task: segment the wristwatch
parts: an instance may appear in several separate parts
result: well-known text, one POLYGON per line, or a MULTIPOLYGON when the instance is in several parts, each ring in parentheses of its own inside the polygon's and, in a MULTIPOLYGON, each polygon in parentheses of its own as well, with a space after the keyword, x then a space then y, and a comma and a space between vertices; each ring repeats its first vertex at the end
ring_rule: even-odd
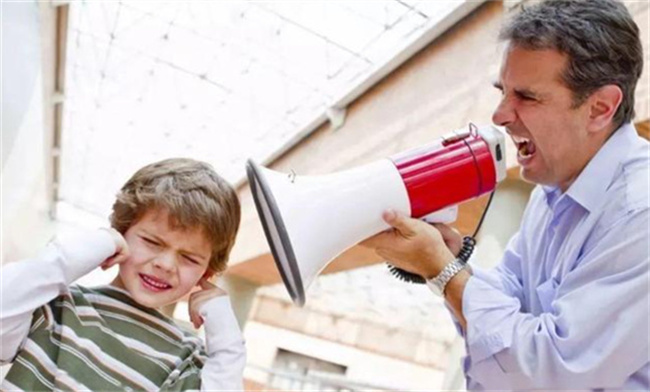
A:
POLYGON ((433 293, 439 296, 444 296, 444 292, 445 288, 448 283, 452 278, 467 266, 461 260, 457 258, 452 262, 446 265, 445 267, 436 277, 426 280, 426 284, 433 293))

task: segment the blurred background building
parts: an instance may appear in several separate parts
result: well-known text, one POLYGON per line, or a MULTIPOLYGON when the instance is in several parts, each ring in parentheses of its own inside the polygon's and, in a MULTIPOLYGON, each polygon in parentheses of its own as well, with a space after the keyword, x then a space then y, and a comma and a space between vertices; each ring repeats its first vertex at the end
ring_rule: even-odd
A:
MULTIPOLYGON (((303 175, 324 174, 357 166, 422 144, 469 123, 488 124, 500 94, 490 85, 497 76, 500 52, 495 38, 502 21, 526 1, 472 1, 392 0, 334 2, 246 1, 211 2, 53 1, 0 2, 2 22, 2 264, 34 255, 52 236, 106 225, 115 192, 139 166, 174 155, 206 160, 238 187, 244 215, 228 273, 219 281, 229 292, 247 340, 248 364, 245 375, 249 390, 458 390, 464 388, 459 359, 464 350, 442 302, 421 286, 405 284, 390 276, 380 258, 355 246, 336 259, 309 290, 305 308, 292 305, 273 262, 245 180, 244 163, 249 157, 275 170, 303 175)), ((508 177, 499 187, 482 230, 474 261, 487 267, 497 263, 509 237, 515 232, 532 186, 520 180, 512 147, 508 152, 508 177)), ((637 129, 647 138, 650 132, 650 84, 648 76, 649 2, 630 1, 626 3, 641 28, 646 64, 636 95, 637 129)), ((472 232, 487 200, 481 198, 462 205, 456 227, 465 234, 472 232)), ((110 282, 116 271, 97 272, 82 279, 84 285, 110 282)), ((182 323, 188 320, 184 303, 167 310, 182 323)))

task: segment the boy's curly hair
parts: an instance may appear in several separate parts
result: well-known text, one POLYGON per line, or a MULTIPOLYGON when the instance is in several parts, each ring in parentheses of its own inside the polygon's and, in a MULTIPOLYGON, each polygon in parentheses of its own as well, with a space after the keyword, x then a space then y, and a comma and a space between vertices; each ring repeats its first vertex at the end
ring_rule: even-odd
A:
POLYGON ((236 193, 232 186, 217 174, 209 164, 187 158, 173 158, 147 165, 138 170, 126 183, 117 195, 110 218, 111 226, 123 234, 151 208, 162 208, 167 210, 171 220, 170 225, 182 228, 203 228, 212 246, 212 253, 208 268, 217 273, 223 272, 226 268, 229 254, 234 244, 240 221, 240 204, 236 193))

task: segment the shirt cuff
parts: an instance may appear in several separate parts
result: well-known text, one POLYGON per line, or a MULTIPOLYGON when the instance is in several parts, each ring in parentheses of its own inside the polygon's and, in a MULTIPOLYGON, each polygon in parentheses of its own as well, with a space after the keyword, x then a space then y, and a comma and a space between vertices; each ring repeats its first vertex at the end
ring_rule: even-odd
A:
POLYGON ((224 296, 226 295, 213 298, 203 304, 199 310, 200 315, 204 318, 207 352, 209 356, 212 356, 218 351, 236 342, 243 342, 243 338, 228 296, 224 296))
POLYGON ((491 283, 488 283, 491 278, 483 279, 484 272, 475 270, 475 273, 468 281, 463 294, 463 314, 467 323, 466 337, 467 341, 467 348, 473 363, 482 361, 511 346, 512 340, 515 316, 520 310, 520 304, 518 300, 505 294, 491 283))
POLYGON ((66 283, 68 285, 95 269, 105 260, 115 254, 117 250, 117 246, 111 234, 105 230, 95 230, 71 236, 58 238, 53 241, 53 245, 59 250, 63 257, 59 259, 61 261, 66 283))

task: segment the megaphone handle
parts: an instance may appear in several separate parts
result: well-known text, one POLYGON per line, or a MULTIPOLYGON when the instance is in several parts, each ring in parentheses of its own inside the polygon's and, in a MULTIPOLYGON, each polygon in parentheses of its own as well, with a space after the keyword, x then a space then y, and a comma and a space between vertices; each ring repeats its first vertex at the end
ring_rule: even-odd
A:
POLYGON ((421 218, 423 220, 429 223, 449 223, 453 222, 457 219, 458 211, 458 206, 453 206, 448 208, 433 212, 421 218))
MULTIPOLYGON (((425 284, 426 280, 421 276, 404 270, 387 263, 387 267, 392 275, 401 280, 408 282, 408 283, 425 284)), ((470 257, 473 252, 476 242, 474 238, 466 235, 463 239, 463 244, 461 248, 457 257, 460 262, 465 265, 468 261, 470 257)))
MULTIPOLYGON (((457 257, 463 264, 467 264, 476 244, 475 238, 479 231, 485 218, 487 212, 491 204, 494 194, 494 190, 490 195, 490 196, 478 224, 472 236, 465 236, 463 239, 463 244, 457 257)), ((387 263, 387 266, 391 274, 401 280, 411 283, 423 284, 427 281, 421 276, 404 270, 387 263)), ((423 219, 427 221, 429 217, 434 216, 441 212, 446 212, 453 209, 455 215, 457 212, 457 205, 447 210, 442 210, 432 214, 427 215, 423 219)))
MULTIPOLYGON (((448 208, 436 211, 421 218, 424 221, 430 223, 449 223, 454 222, 457 218, 458 210, 458 206, 453 206, 448 208)), ((390 273, 399 279, 410 283, 425 284, 426 280, 421 276, 404 270, 389 264, 387 264, 390 273)), ((466 254, 469 250, 470 255, 474 247, 465 251, 466 254)), ((464 253, 462 249, 460 253, 464 253)))

